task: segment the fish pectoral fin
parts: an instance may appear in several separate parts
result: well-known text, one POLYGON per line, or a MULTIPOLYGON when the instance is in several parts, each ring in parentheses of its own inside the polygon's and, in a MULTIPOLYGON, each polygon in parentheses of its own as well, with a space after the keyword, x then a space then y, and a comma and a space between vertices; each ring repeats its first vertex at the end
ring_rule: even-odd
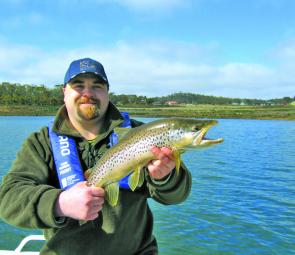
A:
POLYGON ((140 176, 142 166, 141 168, 141 166, 137 166, 135 170, 130 176, 128 180, 128 183, 131 190, 134 191, 139 184, 141 185, 143 184, 139 182, 142 182, 142 177, 140 176))
POLYGON ((117 205, 119 196, 119 186, 117 182, 115 182, 110 184, 109 184, 105 186, 105 198, 108 203, 113 207, 113 206, 117 205))
POLYGON ((178 151, 173 151, 173 156, 175 161, 176 167, 175 165, 176 172, 178 175, 180 168, 181 162, 181 158, 180 153, 182 152, 178 151))

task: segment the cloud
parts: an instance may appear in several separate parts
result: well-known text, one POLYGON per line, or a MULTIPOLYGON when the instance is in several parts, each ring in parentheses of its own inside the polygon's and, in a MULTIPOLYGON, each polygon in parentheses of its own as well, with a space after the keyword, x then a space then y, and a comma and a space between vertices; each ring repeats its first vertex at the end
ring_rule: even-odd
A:
MULTIPOLYGON (((70 62, 78 58, 91 57, 102 62, 105 67, 111 86, 111 91, 117 93, 134 94, 152 96, 159 96, 181 91, 210 95, 245 98, 262 98, 267 99, 286 96, 294 96, 294 89, 295 79, 292 70, 286 69, 278 61, 277 65, 268 66, 257 63, 228 63, 217 65, 215 59, 218 52, 218 45, 213 45, 202 46, 190 43, 178 42, 165 42, 161 41, 128 43, 121 41, 110 47, 91 47, 59 51, 45 52, 39 49, 23 45, 11 45, 7 43, 0 42, 0 80, 4 81, 35 84, 43 84, 50 86, 62 83, 65 72, 70 62)), ((292 57, 291 53, 288 57, 292 57)))
POLYGON ((23 65, 38 60, 41 54, 41 51, 33 47, 24 45, 14 45, 7 42, 0 41, 0 70, 5 73, 9 73, 13 71, 15 69, 19 69, 23 65))
POLYGON ((2 39, 0 42, 0 77, 1 81, 16 82, 24 84, 24 83, 33 84, 43 84, 52 85, 56 79, 56 78, 59 73, 59 61, 56 60, 59 58, 63 56, 57 52, 54 53, 54 62, 50 55, 42 50, 31 46, 25 45, 20 45, 12 44, 7 42, 2 39))

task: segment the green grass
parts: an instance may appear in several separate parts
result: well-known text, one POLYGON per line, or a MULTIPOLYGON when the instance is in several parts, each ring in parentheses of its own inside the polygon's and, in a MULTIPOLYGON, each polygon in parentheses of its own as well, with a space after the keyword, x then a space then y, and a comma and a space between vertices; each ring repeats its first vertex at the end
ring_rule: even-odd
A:
MULTIPOLYGON (((190 106, 164 107, 160 106, 156 107, 132 106, 128 107, 118 107, 122 111, 128 111, 131 116, 154 117, 182 117, 205 118, 225 118, 248 119, 267 119, 290 120, 295 120, 295 108, 293 105, 279 106, 243 106, 221 105, 188 105, 190 106)), ((26 105, 12 106, 6 106, 0 105, 0 115, 4 116, 13 115, 45 116, 54 115, 59 107, 57 106, 30 106, 26 105)))
POLYGON ((156 117, 170 117, 174 116, 181 117, 208 118, 226 118, 249 119, 270 119, 291 120, 295 120, 295 110, 294 106, 239 106, 217 105, 192 105, 185 107, 186 106, 176 107, 150 107, 146 108, 136 107, 120 107, 120 110, 129 112, 133 116, 156 117))
POLYGON ((59 107, 60 106, 43 106, 35 105, 37 106, 23 105, 13 105, 15 106, 0 105, 0 116, 50 116, 55 115, 59 107))

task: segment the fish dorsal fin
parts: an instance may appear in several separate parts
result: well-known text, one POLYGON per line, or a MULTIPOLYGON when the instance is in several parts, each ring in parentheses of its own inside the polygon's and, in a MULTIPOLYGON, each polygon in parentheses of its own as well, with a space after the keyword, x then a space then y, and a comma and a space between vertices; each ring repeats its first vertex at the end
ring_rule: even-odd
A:
POLYGON ((119 186, 117 182, 115 182, 110 184, 109 184, 105 186, 105 193, 106 191, 105 197, 106 201, 112 206, 113 206, 117 205, 119 196, 119 186))
POLYGON ((116 127, 115 129, 114 127, 114 132, 117 134, 119 142, 123 137, 125 137, 127 133, 131 130, 130 128, 116 127))
POLYGON ((144 174, 142 170, 141 172, 142 167, 140 166, 136 166, 135 170, 134 171, 130 176, 128 180, 128 183, 131 190, 133 191, 135 190, 137 186, 141 186, 143 182, 144 176, 141 176, 144 174))
POLYGON ((182 152, 178 151, 173 151, 173 156, 175 160, 176 168, 175 166, 176 170, 177 175, 178 174, 180 169, 181 162, 181 158, 180 153, 182 152))
POLYGON ((90 168, 84 172, 84 176, 87 181, 91 175, 91 174, 93 170, 93 168, 90 168))

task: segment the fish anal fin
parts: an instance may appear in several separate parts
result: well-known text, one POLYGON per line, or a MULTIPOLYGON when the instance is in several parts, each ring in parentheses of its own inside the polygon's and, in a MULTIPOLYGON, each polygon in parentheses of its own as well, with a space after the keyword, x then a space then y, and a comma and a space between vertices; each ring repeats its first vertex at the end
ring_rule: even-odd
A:
POLYGON ((109 184, 105 186, 105 198, 108 203, 113 207, 113 206, 117 205, 119 196, 119 186, 117 182, 115 182, 110 184, 109 184))

